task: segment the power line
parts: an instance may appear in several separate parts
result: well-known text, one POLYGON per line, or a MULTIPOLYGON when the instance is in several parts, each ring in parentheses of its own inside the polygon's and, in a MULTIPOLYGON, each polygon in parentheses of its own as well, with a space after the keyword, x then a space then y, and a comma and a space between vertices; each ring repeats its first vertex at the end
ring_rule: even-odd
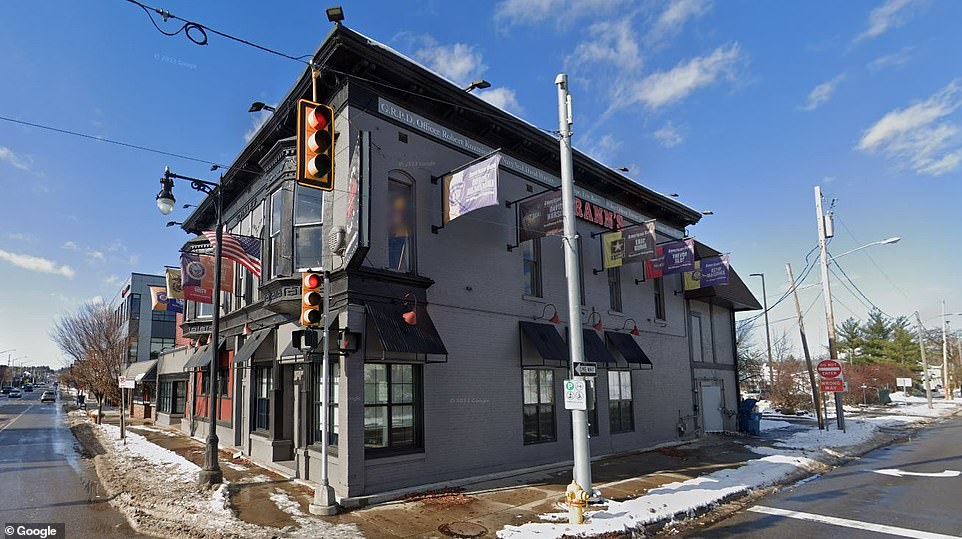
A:
POLYGON ((789 287, 781 296, 778 300, 759 313, 742 321, 743 322, 751 323, 763 316, 785 300, 798 286, 804 282, 815 266, 813 258, 810 262, 811 254, 818 249, 818 244, 805 255, 805 266, 793 283, 789 287))
POLYGON ((834 259, 831 260, 835 265, 841 272, 845 278, 858 293, 861 297, 865 299, 872 307, 874 309, 891 318, 891 316, 886 313, 867 297, 848 275, 838 262, 834 259))
MULTIPOLYGON (((912 299, 885 271, 870 254, 870 250, 866 250, 864 253, 869 259, 872 264, 887 281, 891 285, 906 299, 910 300, 912 299)), ((857 244, 862 243, 854 234, 843 220, 836 215, 836 219, 857 244)))

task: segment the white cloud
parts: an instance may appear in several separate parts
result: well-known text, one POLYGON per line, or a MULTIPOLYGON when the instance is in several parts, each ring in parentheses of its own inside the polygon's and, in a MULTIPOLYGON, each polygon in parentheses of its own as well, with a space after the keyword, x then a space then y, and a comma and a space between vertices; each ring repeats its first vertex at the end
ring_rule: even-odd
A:
POLYGON ((680 145, 684 140, 680 131, 670 121, 652 134, 653 136, 664 148, 671 148, 680 145))
POLYGON ((105 260, 105 256, 103 252, 89 247, 83 246, 73 241, 66 241, 62 247, 66 250, 81 253, 91 262, 101 262, 105 260))
POLYGON ((609 133, 597 139, 590 141, 585 141, 586 145, 583 152, 598 161, 606 164, 622 146, 622 142, 618 140, 609 133))
POLYGON ((741 57, 741 51, 737 42, 727 46, 719 47, 708 55, 696 57, 680 63, 670 70, 653 73, 641 80, 625 83, 616 88, 615 100, 611 110, 638 102, 652 111, 682 100, 697 90, 711 85, 721 78, 733 79, 735 68, 741 57))
POLYGON ((543 22, 552 18, 560 26, 566 26, 584 17, 602 15, 609 13, 615 8, 625 3, 625 0, 503 0, 496 6, 494 18, 496 23, 502 28, 525 24, 531 24, 543 22))
POLYGON ((624 70, 632 70, 637 69, 643 64, 639 46, 635 38, 635 34, 630 17, 617 21, 604 21, 595 23, 588 27, 586 39, 578 45, 567 60, 569 64, 576 67, 585 65, 594 66, 600 63, 607 63, 624 70))
POLYGON ((116 275, 109 275, 103 279, 104 284, 111 286, 115 285, 120 283, 121 281, 120 277, 116 275))
POLYGON ((871 71, 878 71, 889 68, 899 67, 909 62, 911 58, 912 47, 906 47, 897 52, 879 57, 867 64, 866 68, 871 71))
POLYGON ((139 262, 139 256, 134 254, 130 255, 129 254, 128 261, 131 266, 136 266, 139 262))
POLYGON ((26 171, 31 171, 32 162, 29 159, 19 156, 9 148, 0 145, 0 161, 5 161, 15 168, 26 171))
POLYGON ((475 91, 476 95, 481 99, 499 108, 517 115, 522 113, 523 109, 517 98, 516 93, 513 89, 502 87, 485 90, 475 91))
POLYGON ((864 131, 856 149, 872 153, 879 152, 892 159, 908 163, 917 173, 937 176, 957 169, 962 162, 962 147, 958 136, 960 129, 957 124, 947 121, 948 117, 962 106, 962 79, 956 79, 927 99, 904 108, 891 111, 870 127, 864 131))
POLYGON ((67 250, 74 251, 78 251, 81 249, 80 247, 76 242, 72 241, 67 241, 63 244, 63 248, 67 250))
POLYGON ((11 240, 22 241, 34 241, 34 237, 31 234, 15 232, 9 232, 4 235, 11 240))
POLYGON ((262 126, 265 125, 270 118, 270 114, 266 113, 252 114, 250 128, 245 132, 244 136, 245 142, 250 142, 262 126))
POLYGON ((21 268, 36 272, 61 275, 70 278, 74 277, 75 272, 69 265, 59 265, 55 262, 48 259, 35 256, 11 252, 0 249, 0 259, 21 268))
POLYGON ((890 30, 898 27, 906 23, 911 18, 910 8, 920 3, 920 0, 886 0, 883 4, 872 10, 869 14, 867 28, 861 33, 854 38, 854 42, 858 43, 864 40, 878 37, 890 30))
POLYGON ((806 111, 810 111, 814 110, 831 99, 840 83, 845 79, 845 74, 840 74, 832 79, 815 86, 808 95, 806 102, 801 108, 806 111))
POLYGON ((659 14, 647 36, 649 42, 654 43, 678 34, 688 21, 706 14, 710 9, 712 4, 711 0, 675 0, 669 2, 663 11, 659 14))
POLYGON ((483 73, 488 68, 483 62, 482 54, 474 46, 463 43, 456 43, 447 45, 438 43, 433 37, 424 35, 419 38, 420 44, 413 54, 414 58, 425 64, 431 69, 455 83, 464 86, 483 73))

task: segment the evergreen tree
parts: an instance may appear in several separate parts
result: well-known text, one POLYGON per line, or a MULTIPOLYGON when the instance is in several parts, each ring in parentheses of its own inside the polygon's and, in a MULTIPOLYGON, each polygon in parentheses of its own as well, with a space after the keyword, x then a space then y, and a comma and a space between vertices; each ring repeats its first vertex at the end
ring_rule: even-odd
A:
POLYGON ((890 321, 881 311, 874 309, 868 314, 868 319, 862 327, 862 334, 863 340, 862 353, 860 359, 865 363, 873 363, 885 361, 887 359, 886 352, 892 333, 892 325, 890 321))
POLYGON ((915 328, 911 326, 909 320, 904 316, 900 316, 891 322, 891 336, 884 351, 887 362, 895 363, 908 368, 917 368, 920 361, 920 351, 916 336, 915 328))
POLYGON ((857 319, 850 317, 841 324, 837 329, 837 343, 838 351, 845 354, 849 361, 855 361, 860 354, 860 350, 864 343, 860 322, 857 319))

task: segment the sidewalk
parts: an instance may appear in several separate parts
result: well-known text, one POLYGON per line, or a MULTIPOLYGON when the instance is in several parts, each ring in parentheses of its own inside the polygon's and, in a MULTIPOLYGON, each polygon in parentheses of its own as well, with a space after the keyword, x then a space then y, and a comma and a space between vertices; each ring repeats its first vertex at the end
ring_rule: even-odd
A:
MULTIPOLYGON (((688 443, 595 461, 593 467, 594 486, 602 492, 604 503, 590 508, 586 525, 567 526, 565 508, 559 504, 572 473, 568 467, 408 496, 399 500, 322 518, 310 515, 307 508, 313 496, 312 489, 221 450, 221 461, 227 486, 217 491, 192 493, 196 503, 181 502, 173 511, 199 512, 198 518, 169 519, 164 496, 191 497, 192 480, 184 474, 195 474, 203 460, 203 443, 171 430, 143 424, 131 425, 127 448, 117 442, 116 416, 106 416, 104 426, 94 428, 112 467, 124 468, 124 461, 137 460, 137 466, 128 466, 128 473, 145 474, 144 468, 156 468, 167 478, 188 478, 175 490, 168 484, 154 494, 161 500, 149 500, 144 496, 115 499, 137 528, 156 526, 172 535, 170 526, 175 520, 177 534, 186 537, 344 537, 400 538, 457 537, 556 537, 579 534, 621 536, 645 528, 651 533, 668 523, 702 515, 724 502, 822 472, 846 459, 903 436, 904 430, 959 411, 959 405, 945 403, 931 411, 914 403, 888 414, 877 408, 850 419, 847 431, 819 431, 810 420, 796 418, 764 419, 762 437, 734 435, 704 437, 688 443)), ((137 489, 145 486, 104 469, 100 474, 119 489, 137 489)))

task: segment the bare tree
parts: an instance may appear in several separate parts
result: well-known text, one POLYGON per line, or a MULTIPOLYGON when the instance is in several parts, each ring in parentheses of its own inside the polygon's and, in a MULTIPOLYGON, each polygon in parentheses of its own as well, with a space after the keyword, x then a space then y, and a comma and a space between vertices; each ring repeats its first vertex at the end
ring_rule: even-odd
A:
POLYGON ((736 324, 735 333, 735 342, 738 366, 739 383, 750 389, 759 388, 763 382, 763 373, 764 355, 757 345, 753 342, 752 335, 754 327, 752 322, 741 321, 736 324))
POLYGON ((119 375, 123 373, 124 363, 123 359, 127 349, 128 340, 125 326, 109 305, 101 303, 86 303, 74 312, 66 314, 58 320, 51 332, 51 337, 64 354, 72 360, 71 371, 72 382, 80 389, 91 392, 98 402, 98 414, 102 413, 105 400, 120 400, 120 391, 117 381, 119 375))

